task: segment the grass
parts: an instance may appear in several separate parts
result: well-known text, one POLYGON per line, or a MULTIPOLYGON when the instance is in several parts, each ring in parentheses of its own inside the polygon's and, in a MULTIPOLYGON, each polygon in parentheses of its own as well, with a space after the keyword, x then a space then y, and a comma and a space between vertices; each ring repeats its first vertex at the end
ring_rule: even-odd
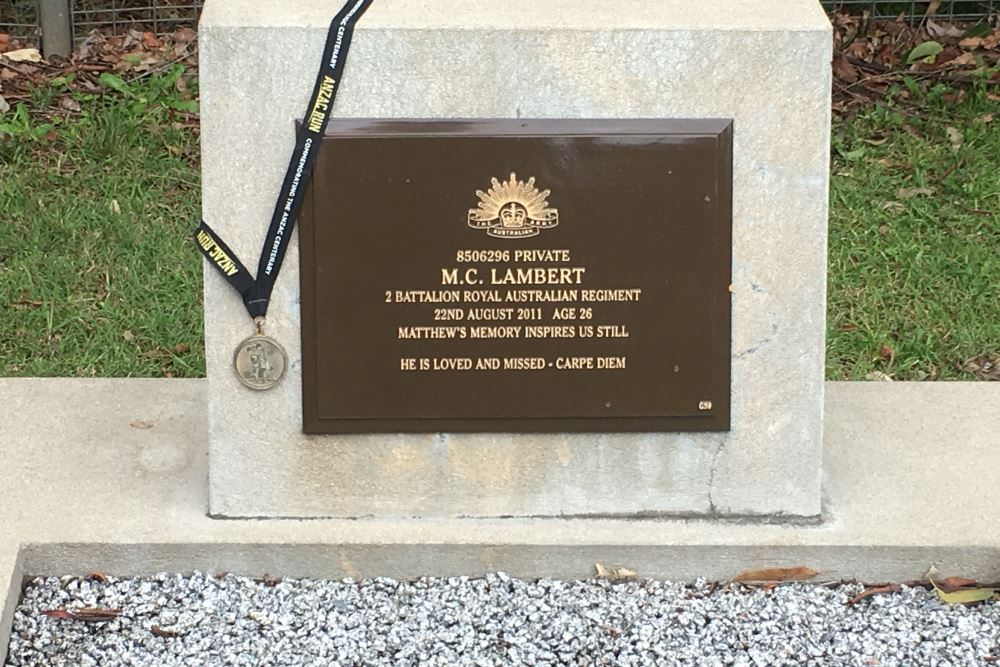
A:
POLYGON ((204 374, 200 259, 188 237, 199 216, 198 138, 191 128, 172 120, 176 106, 185 106, 171 92, 180 73, 175 69, 124 87, 116 77, 106 81, 110 89, 102 94, 69 93, 65 81, 33 91, 32 98, 0 117, 0 328, 0 374, 10 376, 75 376, 196 377, 204 374), (52 109, 56 99, 68 98, 82 107, 79 113, 48 118, 40 112, 52 109))
POLYGON ((835 126, 831 205, 827 375, 829 379, 860 379, 885 374, 895 379, 977 379, 969 360, 995 359, 1000 353, 1000 130, 1000 100, 981 87, 956 102, 954 92, 939 86, 926 93, 915 87, 906 91, 910 102, 917 101, 920 112, 906 112, 891 102, 835 126))
MULTIPOLYGON (((31 99, 0 116, 0 376, 77 376, 196 377, 204 374, 200 259, 188 237, 200 211, 197 131, 175 122, 172 114, 190 104, 173 96, 175 70, 128 84, 108 78, 104 94, 68 93, 67 81, 34 90, 31 99), (82 107, 79 113, 53 113, 67 96, 82 107)), ((944 87, 927 92, 906 89, 908 113, 891 103, 835 124, 830 233, 828 378, 859 379, 888 376, 897 379, 977 379, 965 362, 1000 354, 1000 178, 1000 118, 987 122, 1000 106, 983 88, 956 102, 944 87)))

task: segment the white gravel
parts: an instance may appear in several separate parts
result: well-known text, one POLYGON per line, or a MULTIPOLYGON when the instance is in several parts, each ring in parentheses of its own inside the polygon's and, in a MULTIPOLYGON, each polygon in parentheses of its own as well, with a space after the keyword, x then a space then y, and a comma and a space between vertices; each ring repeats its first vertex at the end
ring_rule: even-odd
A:
POLYGON ((483 579, 453 578, 401 582, 384 578, 360 581, 283 580, 269 582, 234 576, 213 577, 197 573, 192 576, 168 574, 129 579, 38 578, 29 583, 15 617, 7 667, 286 665, 396 665, 857 665, 866 667, 896 665, 991 665, 1000 654, 1000 605, 990 602, 977 607, 945 606, 924 588, 904 588, 898 593, 873 596, 853 606, 846 602, 863 588, 856 584, 830 586, 787 584, 769 590, 739 586, 688 585, 649 581, 612 584, 602 581, 520 581, 498 572, 483 579), (48 618, 43 610, 93 608, 122 609, 118 619, 98 624, 48 618))

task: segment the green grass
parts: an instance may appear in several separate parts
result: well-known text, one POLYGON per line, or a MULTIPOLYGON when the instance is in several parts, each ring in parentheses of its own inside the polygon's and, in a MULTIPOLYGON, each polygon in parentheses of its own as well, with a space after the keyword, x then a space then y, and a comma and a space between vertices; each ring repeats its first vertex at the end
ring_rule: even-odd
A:
POLYGON ((924 94, 914 87, 908 96, 919 103, 919 112, 905 112, 891 103, 835 125, 831 205, 827 376, 831 379, 863 379, 875 371, 897 379, 977 379, 966 363, 975 358, 995 359, 1000 353, 1000 107, 983 88, 972 92, 957 104, 948 90, 940 86, 924 94))
MULTIPOLYGON (((67 81, 35 90, 31 99, 0 118, 0 376, 83 376, 196 377, 204 373, 201 297, 201 261, 188 237, 199 215, 198 135, 193 128, 176 123, 175 112, 192 111, 192 103, 176 94, 177 70, 128 83, 105 76, 105 94, 67 93, 67 81), (60 111, 60 99, 67 96, 82 106, 80 113, 60 111)), ((971 91, 963 102, 950 102, 943 87, 926 94, 915 87, 908 92, 908 113, 891 103, 835 124, 830 233, 828 378, 863 379, 876 371, 897 379, 977 379, 965 366, 968 359, 1000 356, 1000 105, 983 90, 971 91)))
POLYGON ((176 108, 191 109, 172 92, 179 72, 176 68, 167 74, 155 75, 125 86, 116 76, 103 81, 113 90, 101 95, 67 93, 65 81, 34 91, 32 98, 0 117, 0 330, 0 374, 10 376, 77 376, 196 377, 204 374, 200 259, 188 237, 199 216, 198 138, 191 128, 176 122, 176 108), (46 117, 62 94, 82 106, 80 114, 46 117))

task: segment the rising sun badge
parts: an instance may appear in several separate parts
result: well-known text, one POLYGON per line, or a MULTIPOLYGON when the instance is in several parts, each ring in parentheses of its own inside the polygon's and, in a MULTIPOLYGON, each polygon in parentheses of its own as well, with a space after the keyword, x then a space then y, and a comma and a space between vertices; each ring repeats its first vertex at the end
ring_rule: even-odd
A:
POLYGON ((511 173, 508 181, 501 182, 496 178, 492 178, 492 186, 486 193, 480 190, 475 193, 480 200, 477 208, 469 210, 468 225, 473 228, 486 230, 488 235, 498 238, 526 238, 538 235, 540 230, 555 227, 558 223, 558 209, 548 207, 547 199, 551 190, 540 191, 534 186, 535 180, 533 176, 526 182, 518 180, 515 173, 511 173))

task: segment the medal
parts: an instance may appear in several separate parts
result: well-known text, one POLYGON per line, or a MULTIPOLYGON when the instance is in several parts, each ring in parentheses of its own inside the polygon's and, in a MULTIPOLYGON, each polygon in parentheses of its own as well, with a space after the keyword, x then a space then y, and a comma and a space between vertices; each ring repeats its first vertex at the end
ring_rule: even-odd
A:
POLYGON ((280 380, 287 364, 287 356, 278 342, 263 334, 259 323, 257 333, 243 340, 238 346, 234 355, 234 366, 237 376, 241 383, 251 389, 258 390, 266 390, 275 386, 280 380))
POLYGON ((316 151, 311 147, 324 136, 343 72, 355 25, 374 0, 349 0, 331 21, 319 71, 305 116, 306 120, 298 130, 294 149, 272 215, 260 256, 256 276, 252 276, 230 247, 202 220, 194 232, 193 239, 206 259, 241 296, 248 313, 255 323, 256 333, 240 343, 235 352, 233 361, 238 380, 247 387, 256 390, 269 390, 280 381, 288 362, 286 353, 275 340, 262 334, 263 324, 277 275, 281 267, 310 178, 316 151))

